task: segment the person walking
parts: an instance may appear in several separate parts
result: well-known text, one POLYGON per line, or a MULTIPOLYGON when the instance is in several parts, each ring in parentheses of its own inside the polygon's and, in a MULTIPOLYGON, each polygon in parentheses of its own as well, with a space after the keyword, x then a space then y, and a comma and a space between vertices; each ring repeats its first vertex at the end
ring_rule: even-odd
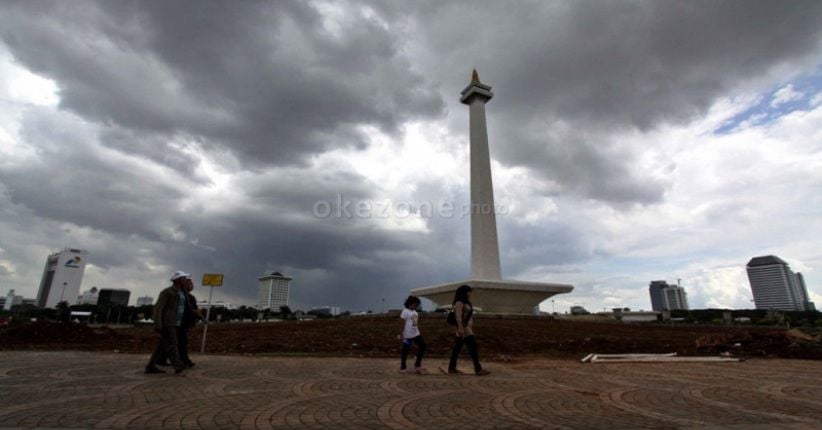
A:
POLYGON ((401 373, 412 373, 421 374, 427 372, 422 366, 422 362, 426 349, 426 344, 419 330, 417 309, 421 302, 416 296, 410 295, 406 300, 404 304, 404 308, 400 316, 403 321, 403 328, 400 337, 402 341, 401 360, 401 373), (414 370, 410 372, 407 368, 407 359, 411 347, 415 342, 417 345, 417 351, 414 370))
POLYGON ((188 331, 195 326, 198 320, 202 321, 207 324, 204 317, 197 305, 196 298, 191 293, 194 287, 194 283, 190 278, 186 278, 183 288, 185 293, 186 303, 184 310, 183 322, 181 326, 177 328, 178 344, 180 359, 186 368, 192 368, 195 364, 191 360, 188 354, 188 331))
MULTIPOLYGON (((187 277, 183 289, 186 294, 186 301, 187 305, 184 309, 183 326, 178 328, 177 334, 178 350, 180 355, 180 359, 183 363, 185 367, 189 368, 195 365, 190 359, 188 352, 188 338, 189 330, 196 325, 197 319, 206 324, 205 318, 202 313, 197 304, 196 298, 191 292, 194 287, 193 281, 187 277)), ((170 364, 164 351, 155 357, 155 364, 161 366, 169 366, 170 364)))
POLYGON ((180 359, 177 335, 178 327, 182 326, 186 303, 184 288, 186 279, 190 278, 190 274, 180 271, 176 271, 171 278, 172 285, 161 292, 153 310, 154 329, 159 335, 158 344, 145 369, 145 373, 166 373, 155 365, 164 354, 171 362, 177 374, 181 372, 186 368, 180 359))
POLYGON ((477 345, 473 330, 473 306, 470 300, 472 289, 469 285, 462 285, 456 291, 452 305, 455 318, 456 332, 456 337, 450 358, 448 369, 448 374, 463 374, 457 368, 457 359, 464 345, 467 346, 470 355, 473 362, 475 375, 482 376, 491 373, 482 367, 480 363, 477 345))

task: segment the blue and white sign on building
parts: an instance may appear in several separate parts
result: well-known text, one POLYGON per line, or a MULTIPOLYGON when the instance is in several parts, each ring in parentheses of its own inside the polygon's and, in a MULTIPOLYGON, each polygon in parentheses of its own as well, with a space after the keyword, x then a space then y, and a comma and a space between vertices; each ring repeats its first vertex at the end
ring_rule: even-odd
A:
POLYGON ((37 297, 36 306, 43 308, 55 308, 59 302, 66 301, 71 305, 76 303, 78 298, 86 264, 88 252, 84 250, 68 248, 49 255, 46 262, 37 297))

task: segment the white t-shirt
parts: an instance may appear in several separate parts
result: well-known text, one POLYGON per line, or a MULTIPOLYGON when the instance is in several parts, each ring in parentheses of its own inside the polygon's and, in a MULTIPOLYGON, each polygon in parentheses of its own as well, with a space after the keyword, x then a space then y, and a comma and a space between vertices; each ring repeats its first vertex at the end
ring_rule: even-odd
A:
POLYGON ((417 324, 418 320, 418 316, 417 312, 406 308, 402 312, 400 316, 405 322, 403 333, 403 337, 407 339, 414 338, 420 335, 420 332, 417 324))

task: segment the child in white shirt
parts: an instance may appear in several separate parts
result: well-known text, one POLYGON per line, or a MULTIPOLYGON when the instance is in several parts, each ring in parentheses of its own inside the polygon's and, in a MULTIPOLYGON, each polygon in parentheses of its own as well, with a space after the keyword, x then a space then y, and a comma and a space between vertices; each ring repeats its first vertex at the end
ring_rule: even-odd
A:
POLYGON ((426 345, 424 340, 420 333, 418 326, 418 316, 417 309, 421 302, 419 298, 412 295, 406 299, 404 304, 405 308, 399 317, 403 320, 403 330, 401 335, 399 336, 402 340, 401 367, 401 372, 406 373, 424 373, 425 369, 421 367, 422 360, 426 350, 426 345), (406 363, 410 348, 413 343, 417 343, 418 349, 415 362, 415 366, 413 370, 407 369, 406 363))

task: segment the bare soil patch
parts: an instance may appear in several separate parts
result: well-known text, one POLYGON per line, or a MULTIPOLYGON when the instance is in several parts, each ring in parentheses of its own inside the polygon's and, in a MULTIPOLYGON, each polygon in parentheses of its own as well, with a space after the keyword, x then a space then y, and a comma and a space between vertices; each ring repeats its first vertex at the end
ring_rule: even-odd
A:
MULTIPOLYGON (((675 352, 681 355, 712 355, 728 352, 735 356, 822 359, 822 338, 801 331, 759 327, 604 323, 555 320, 548 318, 503 318, 491 316, 478 316, 474 324, 483 359, 505 361, 533 357, 560 358, 579 358, 589 353, 652 353, 675 352)), ((401 326, 398 318, 386 316, 344 318, 336 320, 290 321, 271 323, 212 324, 209 328, 207 352, 221 354, 279 354, 372 357, 392 357, 398 355, 401 344, 396 338, 401 326)), ((151 327, 138 327, 116 330, 71 324, 37 322, 0 327, 0 349, 77 350, 119 351, 133 353, 149 353, 155 345, 156 337, 151 327)), ((448 356, 454 333, 441 316, 422 315, 420 321, 420 329, 428 344, 430 357, 448 356)), ((203 327, 196 327, 190 334, 191 349, 198 352, 203 327)))

